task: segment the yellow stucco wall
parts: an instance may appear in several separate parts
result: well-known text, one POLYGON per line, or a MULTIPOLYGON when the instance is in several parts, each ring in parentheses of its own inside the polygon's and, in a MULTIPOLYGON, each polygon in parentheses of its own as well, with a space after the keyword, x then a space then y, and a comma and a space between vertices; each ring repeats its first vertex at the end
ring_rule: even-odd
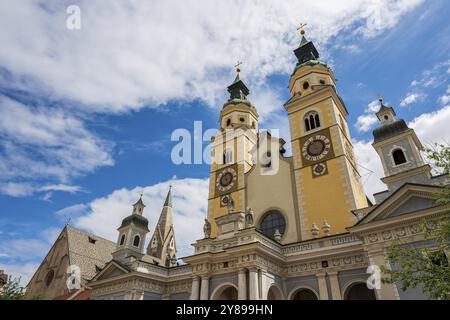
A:
POLYGON ((265 213, 269 210, 274 209, 278 210, 283 214, 286 221, 286 231, 282 238, 282 243, 289 243, 299 241, 299 217, 295 209, 295 192, 293 189, 293 171, 289 160, 284 160, 280 159, 278 173, 274 175, 261 175, 261 167, 258 163, 247 175, 247 206, 251 207, 254 213, 255 224, 258 226, 265 213))

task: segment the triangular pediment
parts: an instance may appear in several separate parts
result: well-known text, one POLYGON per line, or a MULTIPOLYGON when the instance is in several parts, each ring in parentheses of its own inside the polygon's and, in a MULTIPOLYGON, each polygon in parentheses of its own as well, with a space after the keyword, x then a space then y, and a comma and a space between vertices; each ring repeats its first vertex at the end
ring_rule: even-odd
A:
POLYGON ((114 260, 111 260, 103 269, 96 274, 92 281, 97 281, 116 277, 130 272, 130 270, 125 266, 118 262, 114 260))
POLYGON ((390 218, 416 213, 423 210, 437 206, 435 202, 435 195, 439 188, 439 187, 430 185, 408 184, 410 183, 404 185, 382 202, 380 203, 356 224, 359 225, 370 223, 370 222, 384 220, 390 218))

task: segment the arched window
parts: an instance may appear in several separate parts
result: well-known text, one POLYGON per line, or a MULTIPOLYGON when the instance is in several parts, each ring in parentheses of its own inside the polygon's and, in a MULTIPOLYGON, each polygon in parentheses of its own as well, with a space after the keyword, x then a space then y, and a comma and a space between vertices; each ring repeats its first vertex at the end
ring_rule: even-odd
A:
POLYGON ((401 149, 395 149, 392 153, 392 155, 395 165, 399 165, 407 162, 404 153, 401 149))
POLYGON ((53 272, 55 271, 51 270, 46 274, 45 279, 45 283, 47 287, 51 284, 54 278, 55 273, 53 272))
POLYGON ((233 162, 233 153, 231 149, 226 149, 223 155, 223 163, 225 164, 229 164, 233 162))
POLYGON ((133 242, 133 246, 138 247, 139 247, 140 242, 140 238, 139 235, 135 235, 133 242))
POLYGON ((271 210, 265 215, 260 224, 260 229, 262 233, 271 238, 274 239, 274 237, 276 230, 278 230, 282 236, 284 233, 286 228, 286 224, 285 220, 283 216, 279 211, 275 210, 271 210))
POLYGON ((307 114, 304 119, 306 132, 307 131, 320 127, 320 121, 319 116, 317 112, 311 112, 307 114))
POLYGON ((119 245, 122 246, 124 244, 125 240, 125 234, 123 234, 120 239, 119 245))

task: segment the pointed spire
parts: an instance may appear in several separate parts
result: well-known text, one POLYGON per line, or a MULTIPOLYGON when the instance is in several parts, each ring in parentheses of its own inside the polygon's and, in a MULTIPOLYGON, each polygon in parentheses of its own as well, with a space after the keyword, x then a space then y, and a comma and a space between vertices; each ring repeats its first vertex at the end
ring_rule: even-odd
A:
POLYGON ((176 257, 176 248, 173 224, 172 201, 171 190, 171 186, 170 187, 166 199, 152 237, 147 249, 147 254, 153 258, 155 263, 169 267, 174 265, 177 262, 172 260, 176 257))
POLYGON ((167 193, 166 199, 164 203, 164 206, 171 207, 172 207, 172 201, 171 190, 172 186, 170 184, 169 188, 168 195, 167 193))

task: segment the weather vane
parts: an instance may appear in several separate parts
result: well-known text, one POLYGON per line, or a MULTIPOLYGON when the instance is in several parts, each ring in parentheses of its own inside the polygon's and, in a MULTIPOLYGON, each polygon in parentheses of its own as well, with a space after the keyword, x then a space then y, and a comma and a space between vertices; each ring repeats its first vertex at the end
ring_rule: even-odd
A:
POLYGON ((234 67, 236 68, 236 72, 239 73, 240 73, 241 69, 240 70, 240 65, 242 65, 242 61, 240 61, 238 60, 236 65, 234 67))
POLYGON ((299 31, 302 36, 306 33, 305 32, 303 28, 308 24, 306 23, 301 23, 299 27, 298 26, 297 31, 299 31))
POLYGON ((142 199, 143 195, 143 189, 141 189, 139 193, 138 191, 138 193, 142 199))

